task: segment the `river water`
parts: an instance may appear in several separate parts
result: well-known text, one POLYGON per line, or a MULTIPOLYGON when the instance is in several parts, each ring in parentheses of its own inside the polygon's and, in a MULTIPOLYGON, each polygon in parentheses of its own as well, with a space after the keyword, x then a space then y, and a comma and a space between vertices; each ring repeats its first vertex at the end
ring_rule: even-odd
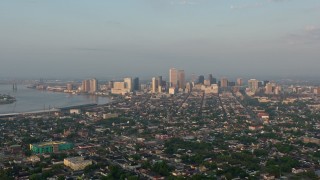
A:
POLYGON ((43 110, 47 110, 50 108, 55 108, 64 107, 94 103, 99 104, 105 104, 110 102, 110 98, 106 97, 87 95, 75 95, 64 93, 57 92, 43 91, 28 88, 23 85, 18 85, 16 93, 12 90, 12 85, 8 85, 0 84, 0 94, 8 94, 15 97, 17 101, 12 104, 8 104, 0 105, 0 114, 16 113, 36 111, 43 110))

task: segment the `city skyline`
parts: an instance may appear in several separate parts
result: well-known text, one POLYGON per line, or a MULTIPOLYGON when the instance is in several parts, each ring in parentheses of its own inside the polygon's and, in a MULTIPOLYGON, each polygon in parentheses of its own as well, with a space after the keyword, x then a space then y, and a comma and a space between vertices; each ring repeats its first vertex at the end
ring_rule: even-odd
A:
POLYGON ((136 76, 143 77, 166 72, 171 66, 194 74, 212 73, 218 76, 239 76, 243 77, 272 76, 286 77, 295 76, 307 76, 318 77, 319 37, 320 24, 317 20, 320 16, 320 3, 315 0, 302 1, 294 0, 270 0, 246 1, 172 0, 141 0, 114 2, 97 1, 93 2, 79 1, 46 1, 30 0, 21 2, 16 0, 4 0, 0 7, 2 27, 0 35, 0 52, 1 56, 0 77, 54 78, 71 77, 69 78, 136 76))

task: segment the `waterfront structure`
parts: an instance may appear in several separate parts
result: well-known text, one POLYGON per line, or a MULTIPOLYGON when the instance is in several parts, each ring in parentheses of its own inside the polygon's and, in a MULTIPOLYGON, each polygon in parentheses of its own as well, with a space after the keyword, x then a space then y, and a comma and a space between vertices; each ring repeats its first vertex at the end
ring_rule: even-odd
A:
POLYGON ((114 86, 114 81, 109 81, 108 84, 109 87, 107 88, 112 89, 114 86))
POLYGON ((126 89, 130 92, 132 92, 133 88, 133 82, 131 77, 126 77, 128 78, 124 78, 125 86, 126 89))
POLYGON ((71 143, 66 142, 62 141, 54 141, 50 142, 45 142, 34 144, 30 144, 30 149, 33 153, 37 154, 54 153, 61 152, 59 151, 69 150, 73 148, 73 144, 71 143))
POLYGON ((113 88, 111 89, 111 93, 114 94, 123 94, 121 95, 132 92, 133 90, 133 82, 131 77, 127 77, 126 79, 125 77, 123 82, 114 82, 113 84, 113 88))
POLYGON ((66 88, 68 91, 72 91, 73 89, 73 84, 72 83, 68 83, 66 88))
POLYGON ((98 91, 98 83, 97 79, 93 78, 95 79, 90 79, 90 88, 89 92, 92 93, 94 93, 98 91))
POLYGON ((84 170, 86 166, 92 165, 92 161, 90 160, 84 160, 84 158, 82 157, 74 157, 70 158, 65 158, 64 161, 64 165, 70 168, 75 171, 84 170))
POLYGON ((82 92, 89 92, 90 90, 90 80, 84 80, 83 79, 81 88, 82 92))
POLYGON ((116 89, 125 89, 125 82, 114 82, 113 84, 113 88, 116 89))
POLYGON ((16 98, 9 95, 4 95, 0 94, 0 104, 10 104, 15 102, 16 100, 16 98))
POLYGON ((87 93, 94 93, 98 91, 98 83, 97 79, 93 78, 94 79, 90 79, 84 80, 82 81, 81 90, 82 92, 87 93))

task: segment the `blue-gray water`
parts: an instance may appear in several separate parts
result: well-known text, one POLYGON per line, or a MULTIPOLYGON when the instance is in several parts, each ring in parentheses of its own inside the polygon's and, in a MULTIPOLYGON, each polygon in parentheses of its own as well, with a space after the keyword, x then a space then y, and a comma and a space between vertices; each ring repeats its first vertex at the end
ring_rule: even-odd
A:
POLYGON ((0 114, 15 113, 35 111, 47 109, 55 107, 55 108, 86 104, 95 103, 100 104, 104 104, 109 102, 109 98, 105 97, 94 96, 86 95, 73 95, 64 93, 44 91, 37 90, 28 88, 22 85, 18 85, 18 90, 14 93, 12 89, 12 85, 6 85, 0 84, 0 94, 8 94, 15 97, 17 101, 12 104, 8 104, 0 105, 0 114))

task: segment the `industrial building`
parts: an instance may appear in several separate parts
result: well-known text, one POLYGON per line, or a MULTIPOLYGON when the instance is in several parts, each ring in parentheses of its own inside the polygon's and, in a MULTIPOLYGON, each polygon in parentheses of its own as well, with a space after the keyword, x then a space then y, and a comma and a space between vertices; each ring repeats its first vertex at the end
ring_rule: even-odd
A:
POLYGON ((33 153, 38 154, 50 153, 54 153, 66 150, 69 150, 73 148, 73 144, 71 143, 60 141, 53 141, 51 142, 44 142, 36 144, 30 144, 30 149, 33 153))
POLYGON ((84 160, 84 158, 82 157, 71 157, 73 158, 68 158, 64 159, 64 165, 71 168, 71 169, 75 171, 82 170, 86 167, 92 164, 92 161, 90 160, 84 160))

